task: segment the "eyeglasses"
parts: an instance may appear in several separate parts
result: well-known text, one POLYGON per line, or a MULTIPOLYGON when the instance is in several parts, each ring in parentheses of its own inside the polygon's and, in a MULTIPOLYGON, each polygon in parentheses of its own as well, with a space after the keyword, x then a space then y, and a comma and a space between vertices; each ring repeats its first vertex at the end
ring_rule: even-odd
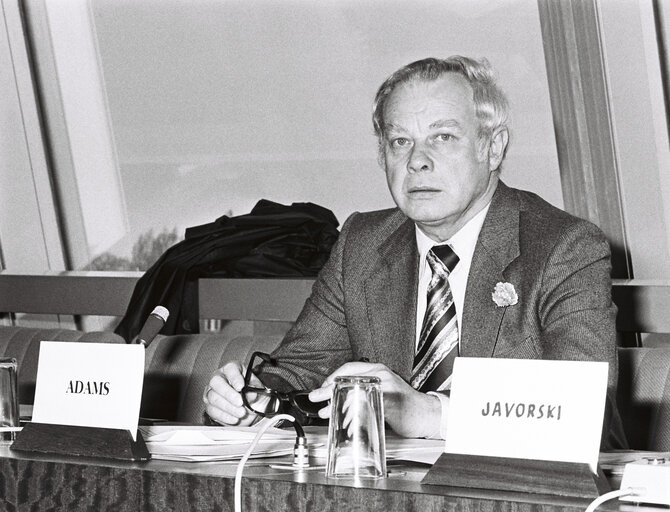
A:
POLYGON ((266 353, 254 352, 251 357, 245 375, 244 386, 240 392, 245 406, 251 411, 265 417, 271 417, 281 413, 286 413, 301 416, 300 420, 319 418, 318 411, 327 406, 328 401, 316 402, 311 402, 308 397, 309 391, 305 390, 296 390, 286 393, 271 389, 265 386, 261 387, 251 386, 250 381, 253 371, 255 360, 262 359, 261 365, 266 363, 277 367, 277 360, 266 353))

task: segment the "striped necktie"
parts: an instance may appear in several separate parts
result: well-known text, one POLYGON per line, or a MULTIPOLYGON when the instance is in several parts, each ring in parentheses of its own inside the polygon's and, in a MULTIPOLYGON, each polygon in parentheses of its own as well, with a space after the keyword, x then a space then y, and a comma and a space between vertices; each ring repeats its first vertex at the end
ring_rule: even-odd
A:
POLYGON ((448 245, 433 247, 427 254, 427 259, 432 271, 432 275, 427 292, 427 305, 414 361, 411 384, 416 389, 423 392, 432 391, 438 391, 445 386, 447 379, 451 374, 454 360, 458 353, 458 330, 456 312, 451 291, 447 278, 458 262, 459 258, 448 245))

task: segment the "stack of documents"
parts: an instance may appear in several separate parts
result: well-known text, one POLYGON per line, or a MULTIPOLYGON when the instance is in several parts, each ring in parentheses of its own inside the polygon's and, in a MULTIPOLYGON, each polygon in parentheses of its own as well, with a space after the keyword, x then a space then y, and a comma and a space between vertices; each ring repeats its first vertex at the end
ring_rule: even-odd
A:
MULTIPOLYGON (((148 449, 154 459, 193 462, 224 461, 235 461, 241 459, 261 427, 262 422, 252 427, 198 426, 157 425, 139 427, 148 449)), ((444 441, 437 439, 404 439, 391 432, 386 433, 386 455, 388 460, 400 460, 432 465, 444 450, 444 441)), ((294 429, 269 428, 253 450, 252 458, 262 458, 292 455, 296 436, 294 429)), ((327 456, 327 427, 306 427, 305 431, 312 459, 324 462, 327 456)))
MULTIPOLYGON (((258 427, 191 426, 152 425, 138 427, 154 460, 155 459, 196 462, 238 460, 243 456, 258 432, 258 427)), ((264 434, 256 446, 251 457, 273 457, 291 454, 295 441, 295 431, 270 428, 264 434)))

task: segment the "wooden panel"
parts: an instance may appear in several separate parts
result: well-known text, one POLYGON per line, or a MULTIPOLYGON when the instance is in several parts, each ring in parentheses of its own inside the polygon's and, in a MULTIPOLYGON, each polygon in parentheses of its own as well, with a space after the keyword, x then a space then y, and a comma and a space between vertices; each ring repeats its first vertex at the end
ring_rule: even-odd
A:
POLYGON ((532 488, 534 493, 595 499, 611 489, 602 471, 596 477, 586 463, 581 463, 459 454, 443 453, 428 472, 421 483, 428 484, 448 485, 473 489, 508 490, 527 491, 532 488))
POLYGON ((314 279, 200 279, 199 284, 199 313, 201 318, 217 318, 251 320, 271 320, 294 321, 302 309, 305 301, 311 292, 314 279))
MULTIPOLYGON (((124 315, 135 285, 141 276, 142 272, 48 272, 41 274, 19 274, 0 270, 0 312, 21 313, 120 316, 124 315)), ((268 320, 295 321, 310 293, 314 278, 299 279, 203 279, 199 281, 200 318, 209 319, 268 320)))
POLYGON ((670 280, 615 280, 613 284, 613 300, 618 305, 617 324, 617 330, 624 332, 663 333, 670 333, 670 280))
POLYGON ((42 313, 116 316, 124 314, 135 283, 141 274, 137 273, 54 272, 46 272, 42 274, 18 274, 5 272, 0 272, 0 311, 6 312, 43 314, 42 313))
POLYGON ((42 274, 20 274, 3 271, 0 275, 0 311, 4 312, 45 314, 97 315, 120 316, 124 314, 135 284, 142 274, 138 272, 46 272, 42 274))

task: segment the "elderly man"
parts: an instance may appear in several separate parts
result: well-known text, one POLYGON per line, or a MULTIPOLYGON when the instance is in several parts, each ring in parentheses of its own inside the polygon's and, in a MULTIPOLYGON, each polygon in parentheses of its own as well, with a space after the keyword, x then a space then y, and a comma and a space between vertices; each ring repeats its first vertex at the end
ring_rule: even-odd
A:
MULTIPOLYGON (((407 437, 444 437, 449 407, 450 374, 455 356, 608 361, 609 365, 609 403, 603 446, 622 445, 616 409, 612 406, 617 374, 614 321, 616 311, 611 301, 610 248, 599 228, 553 207, 532 193, 509 188, 499 178, 508 142, 508 105, 486 62, 457 56, 446 59, 425 59, 405 66, 390 76, 376 92, 373 121, 379 144, 379 158, 397 209, 353 214, 343 225, 340 237, 297 321, 273 355, 278 361, 277 367, 264 366, 258 376, 270 389, 309 389, 312 402, 329 399, 334 378, 339 375, 373 375, 381 378, 387 424, 396 432, 407 437)), ((215 372, 204 395, 207 414, 219 423, 249 425, 258 417, 244 406, 241 394, 244 368, 236 361, 215 372)), ((328 408, 323 408, 320 417, 327 417, 328 408)))

